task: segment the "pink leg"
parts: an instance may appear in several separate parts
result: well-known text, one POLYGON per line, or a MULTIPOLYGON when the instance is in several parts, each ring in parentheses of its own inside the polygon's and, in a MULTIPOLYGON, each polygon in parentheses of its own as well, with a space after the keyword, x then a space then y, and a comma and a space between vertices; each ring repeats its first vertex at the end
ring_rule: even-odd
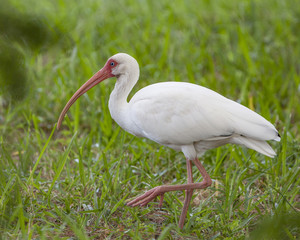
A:
POLYGON ((161 196, 160 194, 160 199, 159 208, 161 208, 163 203, 164 195, 163 193, 161 196))
POLYGON ((207 187, 211 185, 212 181, 208 174, 198 159, 194 159, 193 162, 196 166, 200 172, 204 179, 199 183, 193 183, 192 174, 192 168, 190 160, 187 160, 188 183, 189 184, 175 185, 170 185, 172 186, 166 185, 158 186, 148 191, 142 195, 131 201, 126 204, 129 206, 144 206, 154 199, 158 196, 161 196, 160 206, 161 206, 164 193, 172 191, 186 190, 187 192, 185 200, 184 205, 180 218, 179 223, 179 227, 183 229, 184 222, 191 197, 194 189, 202 189, 207 187))
MULTIPOLYGON (((184 223, 187 213, 188 209, 193 193, 193 189, 191 190, 186 190, 186 195, 183 208, 182 211, 179 221, 179 228, 183 229, 184 223)), ((192 168, 192 162, 190 160, 186 159, 187 165, 188 185, 189 184, 193 183, 192 168)))

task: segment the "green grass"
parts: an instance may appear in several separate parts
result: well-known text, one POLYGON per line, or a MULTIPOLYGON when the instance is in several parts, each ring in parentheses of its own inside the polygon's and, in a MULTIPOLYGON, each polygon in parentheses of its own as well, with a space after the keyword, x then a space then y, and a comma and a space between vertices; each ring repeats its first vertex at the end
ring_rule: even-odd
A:
MULTIPOLYGON (((14 101, 15 94, 8 94, 1 88, 0 105, 0 238, 5 239, 220 239, 299 239, 300 123, 300 5, 291 0, 214 1, 101 1, 97 0, 71 1, 24 1, 10 0, 17 16, 30 15, 41 19, 41 35, 47 33, 49 40, 44 40, 36 47, 32 46, 24 33, 18 35, 10 32, 1 35, 2 52, 10 47, 23 63, 16 68, 25 75, 16 79, 26 95, 22 100, 14 101), (188 81, 208 87, 253 109, 275 124, 282 137, 281 143, 271 143, 278 154, 273 160, 251 150, 229 145, 207 152, 201 160, 214 181, 210 188, 195 192, 183 231, 177 228, 184 192, 167 193, 162 210, 157 208, 157 201, 144 208, 133 208, 125 206, 126 200, 134 197, 153 187, 163 184, 182 184, 186 182, 186 170, 184 156, 150 141, 137 138, 120 129, 110 116, 107 105, 109 95, 114 85, 115 79, 106 81, 84 95, 70 110, 61 131, 54 130, 60 112, 71 95, 102 66, 109 57, 118 52, 125 52, 137 58, 141 68, 141 77, 133 92, 149 84, 162 81, 188 81)), ((9 83, 7 76, 13 76, 14 68, 10 60, 3 72, 11 67, 10 74, 2 74, 2 83, 9 83)), ((193 168, 195 181, 202 181, 199 172, 193 168)))

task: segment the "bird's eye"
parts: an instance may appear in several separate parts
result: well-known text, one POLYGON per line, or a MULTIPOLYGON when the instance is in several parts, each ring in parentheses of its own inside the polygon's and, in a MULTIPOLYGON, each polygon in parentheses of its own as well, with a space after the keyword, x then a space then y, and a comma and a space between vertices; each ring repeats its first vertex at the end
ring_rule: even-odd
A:
POLYGON ((113 62, 111 62, 110 65, 113 66, 116 64, 113 62))

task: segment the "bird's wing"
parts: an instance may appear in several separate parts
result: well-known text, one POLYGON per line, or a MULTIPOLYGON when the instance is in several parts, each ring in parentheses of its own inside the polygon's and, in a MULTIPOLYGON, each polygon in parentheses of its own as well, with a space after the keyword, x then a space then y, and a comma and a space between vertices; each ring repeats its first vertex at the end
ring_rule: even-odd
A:
POLYGON ((203 87, 188 83, 168 82, 151 85, 140 90, 130 101, 130 117, 141 135, 159 143, 166 145, 175 144, 175 145, 188 144, 199 141, 229 136, 235 133, 258 140, 266 140, 275 139, 278 134, 274 126, 262 117, 249 109, 235 102, 228 99, 213 91, 203 87))

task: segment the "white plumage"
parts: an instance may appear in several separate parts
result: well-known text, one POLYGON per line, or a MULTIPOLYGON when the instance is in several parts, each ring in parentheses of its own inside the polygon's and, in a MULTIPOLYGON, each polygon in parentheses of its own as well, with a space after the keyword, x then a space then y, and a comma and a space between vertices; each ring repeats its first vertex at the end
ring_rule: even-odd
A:
POLYGON ((259 147, 262 141, 271 140, 279 140, 277 131, 273 125, 255 112, 235 102, 228 99, 209 89, 193 84, 181 82, 166 82, 150 85, 137 92, 129 102, 130 118, 132 122, 136 127, 133 134, 140 136, 146 137, 161 144, 168 146, 177 150, 181 150, 181 146, 190 145, 194 146, 199 155, 205 150, 229 143, 235 143, 244 145, 270 157, 274 157, 275 153, 266 142, 263 147, 259 147))
POLYGON ((139 78, 139 67, 137 61, 127 54, 120 53, 111 57, 102 69, 98 72, 77 91, 69 101, 62 112, 58 121, 59 128, 65 114, 72 104, 85 92, 106 78, 117 77, 116 83, 109 100, 109 108, 112 118, 125 130, 139 137, 145 137, 161 144, 183 152, 187 160, 188 178, 188 184, 173 186, 161 186, 150 190, 143 195, 130 202, 130 206, 145 205, 157 196, 162 196, 166 192, 174 190, 187 190, 187 195, 179 224, 182 229, 190 198, 194 189, 208 187, 211 183, 211 179, 197 158, 207 150, 231 143, 245 146, 270 157, 277 155, 266 141, 271 140, 280 141, 280 137, 274 126, 264 118, 253 111, 209 89, 194 84, 183 82, 166 82, 153 84, 140 90, 127 102, 128 95, 139 78), (191 160, 197 166, 204 178, 201 183, 193 183, 191 172, 191 160))
MULTIPOLYGON (((269 140, 280 140, 278 133, 274 126, 268 121, 258 114, 238 103, 226 98, 219 94, 209 89, 194 84, 183 82, 167 82, 157 83, 146 87, 138 91, 127 104, 127 99, 128 95, 137 81, 139 76, 139 67, 137 61, 128 55, 118 54, 111 58, 118 62, 121 70, 115 69, 116 75, 119 75, 115 88, 111 95, 109 102, 109 107, 112 117, 122 128, 135 135, 148 138, 156 142, 170 147, 174 149, 183 151, 183 147, 194 148, 194 152, 199 156, 206 150, 230 143, 242 145, 255 150, 269 157, 274 157, 276 154, 266 141, 269 140), (122 72, 127 72, 123 76, 118 74, 118 70, 122 72), (126 66, 123 66, 123 62, 126 62, 126 66)), ((185 157, 195 158, 196 154, 185 157)))

